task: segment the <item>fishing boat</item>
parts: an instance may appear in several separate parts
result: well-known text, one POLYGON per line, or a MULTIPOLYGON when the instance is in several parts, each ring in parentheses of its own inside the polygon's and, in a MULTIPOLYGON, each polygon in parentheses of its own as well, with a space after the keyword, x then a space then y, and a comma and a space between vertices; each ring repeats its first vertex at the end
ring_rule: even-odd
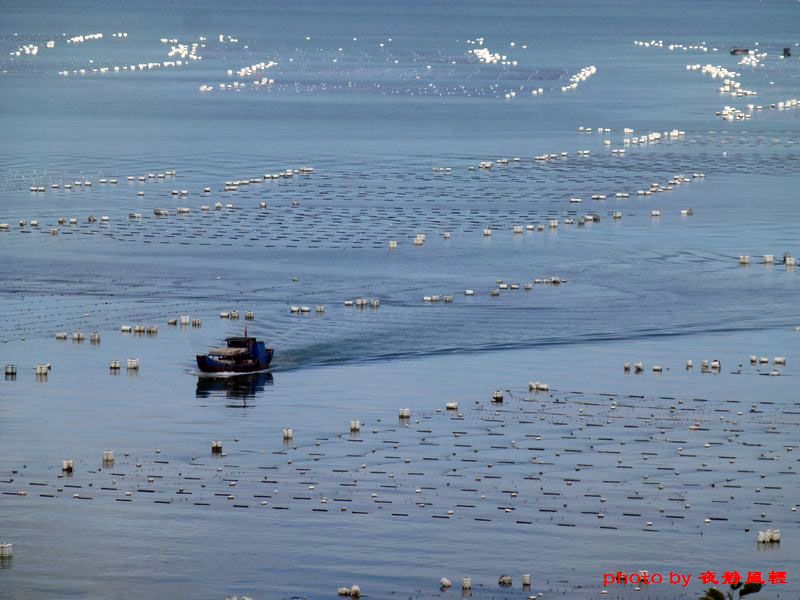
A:
POLYGON ((250 373, 264 370, 270 365, 274 352, 273 348, 267 348, 264 342, 246 335, 241 337, 230 337, 225 339, 227 347, 212 349, 206 354, 196 356, 197 364, 200 370, 207 373, 250 373))
POLYGON ((730 51, 731 56, 732 55, 741 55, 748 54, 750 49, 738 47, 732 47, 730 51))

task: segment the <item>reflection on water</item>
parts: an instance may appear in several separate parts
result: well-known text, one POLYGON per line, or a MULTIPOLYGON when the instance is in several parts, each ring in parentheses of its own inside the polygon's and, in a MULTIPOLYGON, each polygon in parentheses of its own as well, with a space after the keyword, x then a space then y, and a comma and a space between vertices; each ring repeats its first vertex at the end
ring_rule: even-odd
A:
POLYGON ((237 407, 246 406, 247 400, 255 398, 256 393, 264 391, 264 386, 273 384, 273 374, 268 372, 223 377, 217 377, 204 375, 198 376, 196 391, 196 398, 223 397, 230 399, 241 399, 243 404, 229 404, 226 406, 237 407))

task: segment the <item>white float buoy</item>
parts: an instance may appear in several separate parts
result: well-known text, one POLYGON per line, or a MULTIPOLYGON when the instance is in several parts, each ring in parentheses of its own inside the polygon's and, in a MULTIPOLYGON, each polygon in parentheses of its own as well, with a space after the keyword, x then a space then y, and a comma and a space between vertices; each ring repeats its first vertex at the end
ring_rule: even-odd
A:
POLYGON ((780 543, 781 537, 781 533, 779 529, 768 529, 764 531, 758 531, 757 538, 757 543, 780 543))

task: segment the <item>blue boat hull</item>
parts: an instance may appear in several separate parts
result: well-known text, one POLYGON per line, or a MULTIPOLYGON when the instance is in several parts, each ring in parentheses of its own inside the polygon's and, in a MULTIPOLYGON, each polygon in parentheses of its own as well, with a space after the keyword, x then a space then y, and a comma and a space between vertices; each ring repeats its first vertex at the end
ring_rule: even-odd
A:
POLYGON ((196 358, 198 367, 202 372, 213 373, 250 373, 264 370, 268 368, 271 362, 274 352, 273 348, 265 349, 263 356, 253 357, 249 357, 239 360, 220 360, 208 355, 197 355, 196 358))

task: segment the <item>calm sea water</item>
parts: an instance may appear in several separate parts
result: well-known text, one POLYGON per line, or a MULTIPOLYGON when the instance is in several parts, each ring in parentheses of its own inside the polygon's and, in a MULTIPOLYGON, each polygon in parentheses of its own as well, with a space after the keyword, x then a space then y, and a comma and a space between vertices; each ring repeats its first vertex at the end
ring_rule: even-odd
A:
MULTIPOLYGON (((370 597, 437 595, 439 577, 473 576, 476 597, 600 596, 603 570, 787 570, 791 576, 776 598, 797 596, 796 438, 797 271, 780 263, 784 252, 798 254, 795 199, 800 158, 800 112, 769 107, 798 95, 797 2, 626 2, 477 3, 473 2, 267 3, 3 3, 0 24, 0 222, 10 226, 0 233, 0 363, 18 365, 17 378, 0 380, 0 541, 14 542, 14 559, 0 563, 0 595, 24 598, 77 596, 332 597, 339 586, 359 583, 370 597), (245 327, 277 348, 271 375, 225 383, 198 378, 193 356, 245 327), (723 66, 757 96, 732 98, 717 91, 723 81, 685 68, 694 64, 723 66), (789 357, 778 378, 748 364, 750 355, 789 357), (736 45, 768 53, 757 66, 743 65, 727 51, 736 45), (101 344, 56 342, 55 331, 101 333, 101 344), (109 360, 140 357, 141 372, 109 376, 109 360), (756 546, 755 531, 780 526, 781 547, 756 546), (715 115, 727 104, 745 110, 755 104, 749 120, 728 122, 715 115), (158 336, 122 335, 120 324, 159 324, 158 336), (675 130, 684 133, 663 141, 625 145, 625 138, 675 130), (166 320, 187 314, 204 320, 201 328, 169 328, 166 320), (509 64, 483 64, 469 51, 483 47, 509 64), (598 72, 565 93, 569 78, 592 64, 598 72), (687 181, 651 195, 636 194, 679 175, 687 181), (219 319, 219 312, 254 310, 253 321, 219 319), (702 358, 723 360, 720 374, 699 373, 702 358), (352 298, 380 299, 380 309, 345 307, 352 298), (300 166, 314 166, 314 174, 263 179, 300 166), (642 377, 622 373, 623 361, 647 363, 642 377), (531 379, 549 382, 552 394, 527 394, 531 379), (224 439, 227 457, 211 460, 208 446, 224 439), (74 457, 76 474, 60 478, 60 462, 74 457), (488 404, 494 389, 508 389, 503 407, 488 404), (255 75, 237 75, 239 68, 275 62, 255 75), (103 449, 116 450, 115 467, 99 464, 103 449), (346 434, 353 418, 364 422, 360 437, 346 434), (511 590, 495 585, 504 572, 515 576, 511 590), (103 38, 67 44, 68 37, 98 33, 103 38), (39 363, 53 364, 45 380, 33 376, 39 363), (283 427, 295 428, 295 444, 280 441, 283 427), (148 69, 147 63, 178 60, 188 64, 148 69), (409 406, 412 422, 397 422, 397 409, 409 406), (532 590, 519 588, 521 573, 533 574, 532 590), (423 302, 431 295, 453 295, 453 302, 423 302), (520 286, 490 297, 501 281, 520 286), (523 285, 557 275, 564 283, 523 285), (257 180, 226 192, 226 181, 257 180), (292 314, 290 306, 309 306, 310 315, 292 314), (458 400, 460 416, 441 409, 458 400)), ((649 597, 697 597, 701 584, 648 590, 649 597)), ((631 589, 610 590, 610 597, 642 596, 631 589)))

